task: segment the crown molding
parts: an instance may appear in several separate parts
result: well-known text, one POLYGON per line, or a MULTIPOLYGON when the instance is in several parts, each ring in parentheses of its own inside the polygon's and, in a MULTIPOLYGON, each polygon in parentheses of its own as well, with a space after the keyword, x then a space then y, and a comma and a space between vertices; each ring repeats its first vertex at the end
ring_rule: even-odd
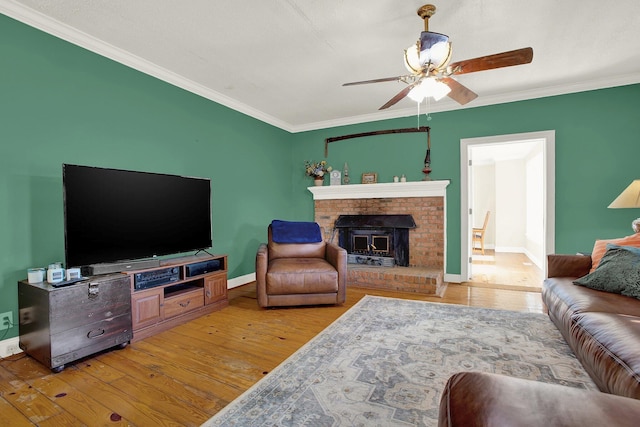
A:
MULTIPOLYGON (((470 105, 459 105, 449 100, 444 100, 430 105, 428 111, 430 113, 453 111, 528 100, 608 88, 636 84, 640 83, 640 73, 634 73, 625 75, 613 77, 608 76, 598 79, 564 85, 559 85, 533 89, 497 95, 483 95, 474 100, 470 105)), ((295 133, 336 127, 397 118, 416 116, 417 111, 415 107, 355 116, 326 121, 311 123, 292 127, 291 133, 295 133)))
POLYGON ((293 132, 290 124, 227 96, 203 86, 191 80, 170 71, 152 62, 146 60, 98 39, 41 13, 10 0, 0 0, 0 12, 25 24, 124 65, 205 98, 289 132, 293 132))
MULTIPOLYGON (((210 100, 291 133, 296 133, 383 120, 415 116, 417 108, 408 108, 383 111, 332 120, 295 125, 286 122, 170 71, 160 66, 107 43, 49 17, 12 0, 0 0, 0 12, 14 19, 73 44, 110 59, 175 86, 210 100)), ((539 88, 499 95, 482 95, 470 105, 461 106, 448 99, 429 105, 429 113, 445 112, 560 95, 640 83, 640 72, 616 77, 605 76, 599 79, 562 85, 539 88)))

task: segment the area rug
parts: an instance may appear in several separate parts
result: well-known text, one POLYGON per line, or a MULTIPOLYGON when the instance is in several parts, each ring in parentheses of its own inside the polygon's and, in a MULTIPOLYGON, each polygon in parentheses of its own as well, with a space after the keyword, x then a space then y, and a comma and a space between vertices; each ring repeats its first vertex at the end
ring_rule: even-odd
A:
POLYGON ((367 296, 264 378, 203 425, 214 426, 436 426, 440 396, 448 377, 457 372, 466 371, 490 372, 586 389, 597 389, 547 316, 542 314, 490 309, 380 297, 367 296))

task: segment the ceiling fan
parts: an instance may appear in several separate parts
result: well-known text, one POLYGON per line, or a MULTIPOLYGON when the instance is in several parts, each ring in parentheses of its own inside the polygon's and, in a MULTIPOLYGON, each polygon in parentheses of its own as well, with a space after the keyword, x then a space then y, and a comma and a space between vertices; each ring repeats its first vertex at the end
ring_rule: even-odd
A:
POLYGON ((428 22, 430 17, 434 15, 436 9, 434 5, 428 4, 419 8, 417 13, 424 21, 425 31, 421 32, 420 39, 413 45, 404 51, 404 63, 410 74, 393 77, 347 83, 342 86, 347 86, 394 81, 398 81, 408 84, 405 88, 378 109, 382 110, 392 106, 407 96, 419 103, 430 96, 437 100, 443 97, 448 96, 463 106, 479 96, 457 81, 451 76, 530 63, 533 58, 533 49, 529 47, 471 59, 450 63, 452 51, 448 36, 442 34, 429 31, 428 22))

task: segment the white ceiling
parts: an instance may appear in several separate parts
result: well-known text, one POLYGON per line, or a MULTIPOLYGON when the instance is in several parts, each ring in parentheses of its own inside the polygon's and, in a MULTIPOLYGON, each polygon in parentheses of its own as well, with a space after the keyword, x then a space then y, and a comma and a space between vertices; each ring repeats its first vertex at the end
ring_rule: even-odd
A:
MULTIPOLYGON (((403 49, 414 43, 424 27, 416 11, 426 0, 253 0, 235 1, 185 0, 0 0, 0 12, 54 35, 227 106, 292 132, 416 114, 416 105, 407 98, 382 113, 377 109, 405 86, 398 81, 342 88, 342 83, 405 74, 402 58, 403 49)), ((532 64, 457 76, 458 80, 478 94, 465 108, 640 82, 640 0, 550 0, 526 1, 501 0, 433 0, 438 12, 430 19, 430 30, 449 35, 453 43, 453 62, 529 46, 535 51, 532 64)), ((449 98, 430 105, 431 112, 461 108, 449 98)))

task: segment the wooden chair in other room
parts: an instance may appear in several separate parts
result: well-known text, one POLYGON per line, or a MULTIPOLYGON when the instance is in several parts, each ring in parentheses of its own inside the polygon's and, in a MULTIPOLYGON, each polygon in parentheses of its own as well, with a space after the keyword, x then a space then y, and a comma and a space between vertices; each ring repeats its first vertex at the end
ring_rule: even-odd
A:
POLYGON ((484 241, 487 227, 490 215, 490 211, 487 211, 485 216, 484 223, 482 228, 472 228, 472 249, 480 249, 482 254, 485 255, 484 245, 484 241), (480 248, 476 248, 476 242, 480 243, 480 248))

